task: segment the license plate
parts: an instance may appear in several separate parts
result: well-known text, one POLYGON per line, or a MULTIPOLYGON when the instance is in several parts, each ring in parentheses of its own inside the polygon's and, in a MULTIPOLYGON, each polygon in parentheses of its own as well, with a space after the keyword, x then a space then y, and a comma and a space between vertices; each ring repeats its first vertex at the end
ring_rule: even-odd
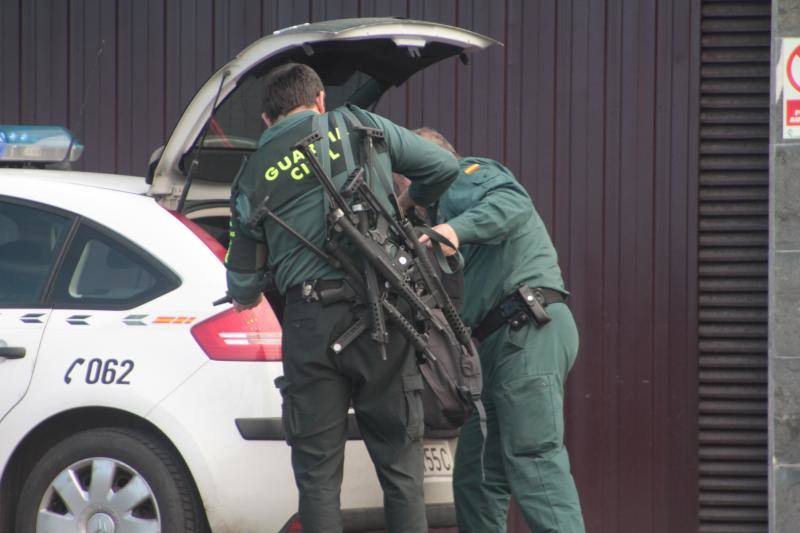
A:
POLYGON ((423 452, 424 474, 426 477, 435 476, 452 476, 453 461, 448 441, 425 441, 423 445, 423 452))

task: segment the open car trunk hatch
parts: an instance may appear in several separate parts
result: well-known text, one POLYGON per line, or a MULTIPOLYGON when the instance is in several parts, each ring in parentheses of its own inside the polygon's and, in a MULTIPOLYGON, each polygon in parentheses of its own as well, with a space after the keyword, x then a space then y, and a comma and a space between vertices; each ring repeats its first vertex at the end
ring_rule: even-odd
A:
POLYGON ((271 69, 286 62, 306 63, 317 71, 326 87, 327 107, 332 109, 349 101, 365 109, 376 105, 382 94, 391 87, 400 85, 417 72, 437 62, 494 44, 494 40, 472 32, 441 24, 392 18, 363 18, 337 20, 296 26, 278 31, 253 43, 210 77, 186 108, 163 150, 151 165, 148 181, 151 185, 150 193, 161 198, 163 204, 174 208, 183 191, 189 167, 193 167, 190 201, 220 200, 227 198, 229 187, 244 158, 255 150, 266 125, 261 120, 262 96, 260 79, 271 69))

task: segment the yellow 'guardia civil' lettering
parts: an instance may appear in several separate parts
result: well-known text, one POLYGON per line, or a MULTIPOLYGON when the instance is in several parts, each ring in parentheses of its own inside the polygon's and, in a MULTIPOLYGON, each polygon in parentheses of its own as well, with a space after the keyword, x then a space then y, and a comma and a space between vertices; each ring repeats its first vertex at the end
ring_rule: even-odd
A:
MULTIPOLYGON (((291 154, 284 156, 266 169, 264 173, 264 178, 268 181, 273 181, 277 179, 284 173, 288 173, 293 180, 301 180, 310 174, 311 170, 305 162, 305 156, 298 150, 293 150, 291 154)), ((327 135, 332 145, 341 141, 341 133, 338 127, 333 131, 329 131, 327 135)), ((337 160, 342 154, 335 151, 332 147, 328 149, 328 154, 331 160, 337 160)), ((309 149, 313 155, 317 154, 316 148, 314 144, 310 144, 309 149)))

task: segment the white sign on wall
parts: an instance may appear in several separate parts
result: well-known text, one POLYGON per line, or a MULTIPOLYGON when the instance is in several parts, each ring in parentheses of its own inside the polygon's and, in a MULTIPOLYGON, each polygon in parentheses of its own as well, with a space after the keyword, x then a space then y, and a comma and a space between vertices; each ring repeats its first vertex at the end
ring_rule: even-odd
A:
POLYGON ((784 60, 781 64, 783 87, 783 139, 800 139, 800 38, 784 38, 782 56, 784 60))

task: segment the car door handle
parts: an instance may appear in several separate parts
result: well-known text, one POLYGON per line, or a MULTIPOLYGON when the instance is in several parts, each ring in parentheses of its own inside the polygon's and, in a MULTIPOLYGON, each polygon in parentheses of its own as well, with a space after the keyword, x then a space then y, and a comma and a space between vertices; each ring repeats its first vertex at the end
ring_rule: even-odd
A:
POLYGON ((0 358, 13 359, 18 359, 23 358, 26 354, 26 349, 23 347, 0 347, 0 358))

